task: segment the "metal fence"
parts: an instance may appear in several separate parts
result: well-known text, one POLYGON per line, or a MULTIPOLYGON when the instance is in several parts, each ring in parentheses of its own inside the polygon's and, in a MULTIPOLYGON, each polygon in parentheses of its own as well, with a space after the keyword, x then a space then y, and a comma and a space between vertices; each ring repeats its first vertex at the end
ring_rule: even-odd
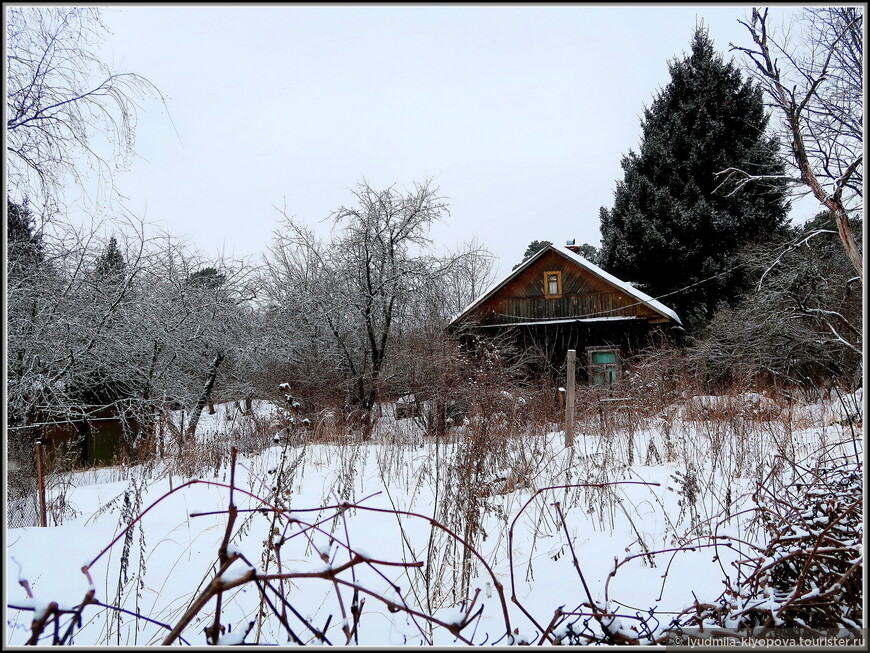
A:
POLYGON ((38 481, 35 448, 29 437, 9 437, 7 452, 7 485, 6 524, 7 528, 31 527, 40 525, 40 515, 38 493, 38 481))
POLYGON ((34 482, 32 491, 28 493, 17 496, 12 496, 12 492, 9 493, 6 508, 6 524, 8 529, 39 526, 39 509, 36 483, 34 482))

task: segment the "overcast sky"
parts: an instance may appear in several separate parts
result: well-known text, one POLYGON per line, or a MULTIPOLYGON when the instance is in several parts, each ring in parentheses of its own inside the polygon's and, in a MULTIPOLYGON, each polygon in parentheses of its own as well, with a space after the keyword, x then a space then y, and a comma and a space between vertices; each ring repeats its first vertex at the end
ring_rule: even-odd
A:
MULTIPOLYGON (((137 135, 138 159, 117 180, 132 212, 189 239, 206 254, 253 255, 263 251, 280 219, 276 206, 312 226, 352 199, 349 189, 364 179, 378 189, 395 184, 401 190, 430 177, 449 200, 451 215, 431 233, 439 246, 451 248, 476 236, 498 257, 500 273, 510 271, 532 239, 600 243, 599 207, 611 207, 622 155, 638 145, 642 110, 669 80, 668 61, 687 52, 695 25, 703 21, 719 51, 727 54, 729 41, 747 45, 748 32, 737 21, 747 16, 750 5, 606 6, 574 5, 319 6, 246 4, 203 6, 105 6, 103 18, 113 33, 105 44, 106 60, 116 69, 147 76, 167 97, 171 123, 157 103, 143 103, 137 135)), ((779 21, 792 9, 776 6, 771 16, 779 21)))

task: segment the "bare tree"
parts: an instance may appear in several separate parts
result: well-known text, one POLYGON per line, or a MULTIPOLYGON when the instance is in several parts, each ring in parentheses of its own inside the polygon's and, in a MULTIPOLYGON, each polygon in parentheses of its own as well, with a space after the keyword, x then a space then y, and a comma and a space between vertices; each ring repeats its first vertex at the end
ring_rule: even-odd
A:
POLYGON ((270 367, 284 382, 291 376, 294 382, 294 394, 299 394, 319 409, 335 403, 338 396, 346 397, 345 381, 357 375, 357 350, 360 345, 355 333, 351 307, 344 302, 339 272, 333 262, 330 247, 309 228, 288 217, 285 212, 285 218, 267 249, 259 282, 259 292, 264 304, 264 329, 270 334, 271 352, 275 359, 270 367))
MULTIPOLYGON (((792 47, 785 36, 780 37, 769 28, 767 10, 753 9, 750 22, 740 22, 747 28, 754 43, 753 47, 739 47, 732 44, 730 49, 742 52, 751 64, 750 70, 761 86, 768 101, 779 113, 785 141, 790 144, 791 163, 796 172, 789 180, 798 194, 801 188, 810 193, 834 215, 841 242, 859 278, 863 281, 862 255, 849 223, 849 218, 863 218, 863 8, 844 6, 805 9, 802 21, 805 40, 803 47, 792 47)), ((738 189, 747 183, 765 178, 732 168, 721 172, 725 180, 735 182, 738 189)))
POLYGON ((393 187, 377 191, 366 183, 359 183, 354 192, 356 206, 343 206, 331 215, 333 230, 329 243, 322 240, 311 230, 286 216, 272 243, 264 267, 263 291, 270 305, 282 316, 281 324, 294 335, 288 338, 287 356, 300 360, 316 358, 323 374, 330 368, 340 370, 345 383, 346 407, 365 411, 364 434, 367 438, 372 427, 371 414, 381 391, 385 361, 398 342, 412 332, 423 332, 422 325, 434 322, 445 325, 445 311, 467 297, 467 282, 476 288, 490 264, 479 246, 470 246, 458 254, 436 256, 428 234, 431 225, 447 213, 446 202, 428 180, 403 193, 393 187), (469 275, 462 279, 463 287, 444 283, 464 266, 469 275))
POLYGON ((494 264, 495 256, 474 238, 451 254, 451 265, 446 271, 441 283, 437 301, 442 310, 440 314, 445 324, 458 315, 473 301, 483 294, 493 284, 495 271, 494 264))
POLYGON ((110 70, 93 51, 106 30, 97 7, 6 7, 7 45, 7 147, 10 187, 19 193, 18 200, 39 197, 47 202, 58 197, 69 182, 84 185, 87 168, 93 168, 103 186, 111 189, 113 164, 125 161, 133 151, 138 100, 148 97, 162 98, 156 87, 144 77, 133 73, 118 73, 110 70))
POLYGON ((721 308, 706 335, 687 350, 690 360, 704 370, 708 382, 723 385, 752 379, 800 390, 812 399, 820 389, 834 385, 852 390, 860 384, 863 346, 862 293, 850 279, 854 273, 851 263, 843 257, 836 230, 824 227, 833 222, 828 213, 823 213, 802 227, 786 242, 748 246, 741 254, 743 265, 750 276, 757 280, 754 292, 746 293, 737 305, 721 308))
POLYGON ((131 364, 135 371, 134 394, 153 405, 160 404, 164 399, 185 410, 189 417, 185 431, 189 434, 194 433, 203 409, 217 395, 235 398, 252 394, 248 381, 253 359, 261 349, 258 337, 249 279, 253 269, 246 261, 213 260, 187 248, 166 234, 150 242, 148 265, 142 271, 125 325, 134 344, 130 349, 131 364))
POLYGON ((144 254, 143 241, 128 249, 128 272, 108 282, 95 273, 98 257, 105 247, 96 229, 86 230, 58 224, 56 230, 43 238, 44 261, 39 265, 29 266, 10 278, 7 296, 9 311, 8 343, 10 354, 10 408, 14 408, 13 414, 23 419, 34 414, 34 402, 44 405, 68 405, 73 402, 72 394, 83 391, 84 386, 99 386, 102 370, 112 365, 101 355, 117 343, 114 332, 122 322, 121 316, 132 293, 144 254))

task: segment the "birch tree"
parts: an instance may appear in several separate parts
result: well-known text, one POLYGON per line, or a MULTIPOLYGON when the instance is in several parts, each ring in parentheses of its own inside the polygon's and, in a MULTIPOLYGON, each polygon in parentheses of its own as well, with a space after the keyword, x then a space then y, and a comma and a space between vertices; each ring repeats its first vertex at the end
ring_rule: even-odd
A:
POLYGON ((27 197, 54 204, 71 182, 84 187, 92 171, 103 189, 112 190, 113 169, 128 160, 134 149, 138 102, 146 98, 162 98, 157 88, 142 75, 114 71, 95 53, 107 30, 100 17, 100 9, 93 7, 12 6, 4 9, 7 33, 7 160, 9 189, 17 193, 15 200, 20 201, 27 197))

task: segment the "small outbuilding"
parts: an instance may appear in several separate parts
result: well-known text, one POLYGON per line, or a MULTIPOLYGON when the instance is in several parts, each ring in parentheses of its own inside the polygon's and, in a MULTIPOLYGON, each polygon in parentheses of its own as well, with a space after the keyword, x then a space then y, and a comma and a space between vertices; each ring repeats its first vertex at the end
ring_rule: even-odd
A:
POLYGON ((650 344, 658 333, 681 326, 681 320, 673 310, 650 296, 608 273, 579 255, 579 249, 571 241, 566 247, 548 246, 540 250, 463 310, 448 326, 450 332, 508 337, 522 349, 535 348, 557 369, 564 363, 567 349, 576 349, 578 365, 588 382, 602 385, 612 383, 619 377, 622 357, 628 352, 650 344))

